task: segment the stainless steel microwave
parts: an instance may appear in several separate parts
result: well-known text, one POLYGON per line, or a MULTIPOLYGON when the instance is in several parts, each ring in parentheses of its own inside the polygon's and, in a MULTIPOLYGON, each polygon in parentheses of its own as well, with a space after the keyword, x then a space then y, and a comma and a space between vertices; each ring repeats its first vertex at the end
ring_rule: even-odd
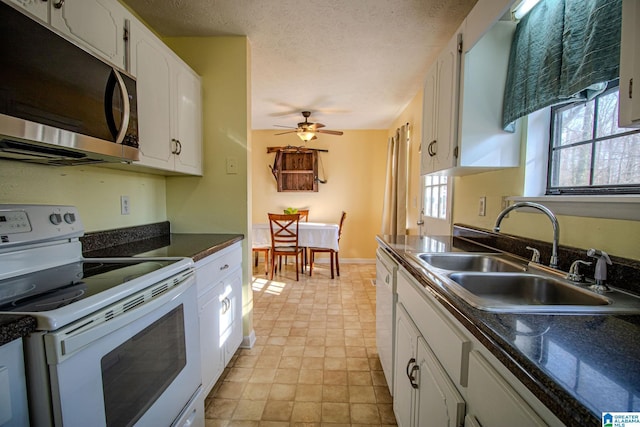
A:
POLYGON ((131 162, 139 159, 136 81, 130 74, 100 59, 39 22, 23 14, 13 6, 0 1, 0 113, 0 158, 57 165, 74 165, 105 162, 131 162))

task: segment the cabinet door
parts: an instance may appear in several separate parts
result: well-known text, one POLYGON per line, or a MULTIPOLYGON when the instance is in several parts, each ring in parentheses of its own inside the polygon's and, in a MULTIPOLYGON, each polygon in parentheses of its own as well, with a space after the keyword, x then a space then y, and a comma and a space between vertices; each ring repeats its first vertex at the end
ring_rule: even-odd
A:
POLYGON ((221 308, 219 298, 221 288, 221 284, 210 288, 205 294, 200 297, 198 302, 199 310, 200 334, 201 358, 202 380, 205 395, 209 393, 222 372, 223 368, 222 352, 220 348, 219 335, 219 325, 221 308))
POLYGON ((51 25, 63 33, 79 41, 84 44, 97 54, 119 67, 124 69, 124 24, 125 16, 124 9, 117 2, 108 0, 52 0, 51 7, 51 25))
POLYGON ((456 166, 455 149, 457 145, 457 129, 459 93, 460 58, 458 35, 454 35, 429 71, 425 80, 423 104, 423 138, 421 146, 421 174, 426 174, 450 168, 456 166))
POLYGON ((438 60, 437 75, 438 86, 437 99, 437 149, 435 170, 443 170, 456 166, 456 158, 454 155, 454 151, 457 144, 457 116, 459 87, 460 53, 458 50, 458 34, 450 40, 445 49, 441 54, 438 60))
POLYGON ((619 97, 619 126, 624 127, 640 127, 640 52, 637 51, 640 44, 640 5, 637 0, 623 0, 621 45, 620 54, 620 74, 619 97))
POLYGON ((241 344, 243 336, 242 331, 242 292, 241 288, 242 284, 241 274, 241 269, 237 269, 235 272, 224 279, 222 292, 220 293, 219 298, 221 304, 220 321, 220 343, 224 353, 224 365, 228 364, 231 358, 241 344))
POLYGON ((140 164, 151 167, 172 170, 174 166, 174 156, 172 152, 171 129, 171 107, 172 99, 170 91, 171 83, 171 58, 165 55, 163 46, 137 24, 132 23, 131 28, 132 66, 132 73, 137 76, 138 118, 140 149, 140 164))
POLYGON ((437 101, 438 89, 437 84, 438 66, 437 61, 429 71, 426 77, 425 81, 423 97, 423 125, 422 130, 423 134, 420 152, 421 154, 421 174, 424 175, 435 171, 435 157, 437 153, 438 136, 437 135, 437 101))
POLYGON ((175 167, 176 171, 194 174, 202 174, 202 147, 201 84, 200 79, 189 71, 184 69, 181 64, 176 63, 176 91, 175 132, 175 138, 178 142, 178 148, 175 160, 175 167))
POLYGON ((20 7, 24 11, 29 14, 43 21, 44 22, 48 23, 48 19, 49 3, 41 0, 10 0, 10 2, 20 7))
POLYGON ((517 426, 543 426, 547 425, 531 408, 523 399, 489 363, 478 351, 471 351, 469 369, 468 401, 473 403, 473 407, 469 408, 471 413, 481 425, 486 426, 504 427, 517 426))
POLYGON ((465 412, 465 402, 451 381, 424 339, 419 336, 417 346, 418 386, 415 413, 416 419, 415 426, 425 426, 429 425, 447 427, 457 427, 462 425, 465 412))
POLYGON ((394 391, 393 408, 397 422, 399 427, 408 427, 414 425, 413 409, 414 405, 414 390, 418 383, 410 378, 417 378, 415 373, 416 369, 417 341, 419 334, 418 330, 414 325, 402 304, 397 304, 396 309, 396 337, 395 344, 396 354, 394 370, 394 391))

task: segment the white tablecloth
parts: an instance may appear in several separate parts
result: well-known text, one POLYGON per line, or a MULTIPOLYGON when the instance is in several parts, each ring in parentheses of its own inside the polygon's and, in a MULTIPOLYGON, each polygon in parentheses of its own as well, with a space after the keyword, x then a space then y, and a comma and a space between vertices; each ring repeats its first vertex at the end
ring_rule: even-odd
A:
MULTIPOLYGON (((338 224, 306 222, 299 222, 299 246, 326 248, 338 251, 338 240, 339 228, 338 224)), ((271 243, 270 225, 267 223, 252 224, 252 245, 255 247, 269 247, 271 243)))

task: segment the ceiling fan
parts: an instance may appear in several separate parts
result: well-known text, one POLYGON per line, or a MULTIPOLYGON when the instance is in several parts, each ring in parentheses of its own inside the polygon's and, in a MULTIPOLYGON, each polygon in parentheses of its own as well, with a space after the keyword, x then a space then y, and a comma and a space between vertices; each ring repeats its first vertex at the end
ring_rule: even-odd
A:
POLYGON ((280 127, 285 127, 293 129, 293 130, 288 131, 276 134, 277 135, 281 135, 295 132, 302 141, 307 142, 311 140, 317 139, 316 133, 324 133, 334 135, 343 135, 343 131, 338 131, 332 130, 322 129, 325 125, 320 123, 316 123, 308 122, 311 112, 307 111, 303 111, 302 114, 306 121, 298 123, 297 128, 290 127, 286 126, 274 125, 280 127))

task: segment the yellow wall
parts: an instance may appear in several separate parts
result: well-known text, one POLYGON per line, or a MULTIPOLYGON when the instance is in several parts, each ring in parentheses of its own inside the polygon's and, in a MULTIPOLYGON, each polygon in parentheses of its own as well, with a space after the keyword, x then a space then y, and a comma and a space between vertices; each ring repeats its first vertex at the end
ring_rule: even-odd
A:
POLYGON ((78 207, 86 232, 126 227, 167 220, 166 210, 165 177, 161 176, 129 172, 93 166, 57 167, 0 160, 0 203, 41 204, 66 204, 78 207), (127 215, 120 215, 120 195, 128 195, 130 199, 131 214, 127 215))
POLYGON ((253 149, 252 153, 253 171, 253 210, 252 221, 257 222, 267 222, 267 213, 281 212, 285 207, 310 208, 309 220, 316 222, 338 222, 342 211, 348 212, 340 244, 340 260, 353 259, 374 259, 376 246, 375 235, 379 233, 383 201, 387 142, 387 130, 345 130, 343 136, 320 135, 318 139, 306 145, 311 148, 328 149, 329 153, 319 153, 319 179, 327 179, 327 184, 319 184, 319 192, 277 192, 276 182, 268 165, 273 165, 275 154, 267 154, 267 147, 276 147, 289 145, 300 146, 301 142, 295 134, 275 136, 276 130, 259 130, 253 132, 253 149))

